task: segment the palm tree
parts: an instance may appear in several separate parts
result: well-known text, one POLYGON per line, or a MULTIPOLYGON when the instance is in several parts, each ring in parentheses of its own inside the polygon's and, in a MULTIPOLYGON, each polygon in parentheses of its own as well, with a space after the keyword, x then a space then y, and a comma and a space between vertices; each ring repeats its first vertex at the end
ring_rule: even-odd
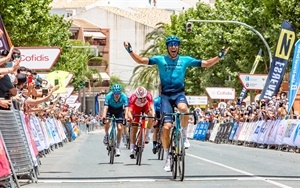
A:
POLYGON ((147 90, 155 90, 159 84, 160 81, 158 75, 158 71, 157 66, 140 65, 134 68, 136 69, 133 70, 133 74, 129 81, 130 84, 131 82, 131 86, 135 88, 139 86, 140 85, 144 86, 147 90))
MULTIPOLYGON (((131 86, 135 88, 140 85, 142 85, 148 90, 156 90, 160 82, 158 75, 158 71, 157 66, 139 65, 133 70, 133 74, 130 79, 129 82, 131 86)), ((157 24, 155 29, 146 35, 146 37, 145 42, 148 43, 152 43, 151 44, 147 49, 142 51, 141 56, 147 57, 160 54, 162 53, 160 50, 159 44, 165 39, 166 35, 165 30, 164 31, 165 24, 161 22, 157 24)))
POLYGON ((147 34, 145 38, 145 43, 151 43, 151 44, 145 51, 144 49, 140 55, 145 56, 150 56, 163 53, 160 50, 159 46, 158 46, 161 41, 165 39, 166 35, 164 27, 165 27, 165 24, 161 22, 159 22, 154 29, 154 30, 147 34))

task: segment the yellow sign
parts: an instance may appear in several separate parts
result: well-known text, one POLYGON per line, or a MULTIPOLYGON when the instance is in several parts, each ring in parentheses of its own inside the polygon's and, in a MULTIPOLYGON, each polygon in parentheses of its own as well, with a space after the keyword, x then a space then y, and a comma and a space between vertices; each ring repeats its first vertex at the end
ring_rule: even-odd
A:
POLYGON ((50 73, 47 74, 46 77, 49 85, 50 83, 53 86, 59 85, 59 89, 53 93, 66 93, 66 88, 65 81, 69 75, 69 72, 58 70, 59 71, 54 71, 50 73))
POLYGON ((283 59, 288 60, 288 59, 290 56, 291 51, 294 45, 295 39, 295 32, 290 30, 282 29, 280 33, 280 34, 277 46, 275 53, 275 57, 276 56, 283 59))

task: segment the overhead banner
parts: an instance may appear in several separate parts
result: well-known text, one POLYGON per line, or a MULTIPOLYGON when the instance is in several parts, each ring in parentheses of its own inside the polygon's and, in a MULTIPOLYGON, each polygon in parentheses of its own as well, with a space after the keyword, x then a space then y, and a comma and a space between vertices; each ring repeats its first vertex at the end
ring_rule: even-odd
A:
MULTIPOLYGON (((254 74, 258 64, 261 59, 262 51, 261 49, 260 49, 257 56, 256 57, 250 72, 250 74, 254 74)), ((239 102, 238 100, 239 105, 240 105, 244 98, 246 94, 247 90, 244 86, 239 96, 239 102)))
POLYGON ((266 99, 271 100, 272 96, 277 94, 279 90, 282 80, 284 76, 288 61, 289 58, 295 41, 295 34, 294 29, 291 24, 284 20, 281 26, 281 30, 277 44, 275 54, 272 60, 271 66, 265 85, 263 90, 260 96, 260 100, 262 99, 266 99))
POLYGON ((288 113, 289 113, 292 107, 298 91, 300 84, 300 46, 300 40, 298 40, 295 45, 293 60, 292 64, 292 68, 290 74, 290 85, 288 95, 289 102, 288 103, 288 113))

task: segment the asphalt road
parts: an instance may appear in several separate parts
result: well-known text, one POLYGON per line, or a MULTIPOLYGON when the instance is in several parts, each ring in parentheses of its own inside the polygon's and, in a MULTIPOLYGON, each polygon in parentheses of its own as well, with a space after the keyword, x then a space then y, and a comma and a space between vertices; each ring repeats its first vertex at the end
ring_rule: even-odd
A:
POLYGON ((121 156, 115 159, 115 164, 109 164, 109 158, 105 147, 102 142, 103 136, 103 131, 98 130, 90 133, 83 133, 76 141, 64 144, 64 146, 56 149, 45 157, 40 159, 42 164, 39 167, 39 178, 37 183, 29 183, 25 180, 20 180, 21 188, 69 188, 86 187, 90 188, 99 187, 106 187, 113 188, 117 187, 144 188, 159 188, 170 187, 175 188, 179 187, 216 188, 234 187, 239 188, 300 188, 300 154, 297 153, 255 148, 228 144, 220 144, 191 140, 191 147, 187 150, 185 178, 183 182, 171 178, 172 173, 163 171, 164 162, 157 160, 157 156, 152 154, 152 145, 147 145, 143 154, 142 165, 137 167, 135 160, 129 159, 129 149, 128 151, 122 143, 121 150, 121 156))

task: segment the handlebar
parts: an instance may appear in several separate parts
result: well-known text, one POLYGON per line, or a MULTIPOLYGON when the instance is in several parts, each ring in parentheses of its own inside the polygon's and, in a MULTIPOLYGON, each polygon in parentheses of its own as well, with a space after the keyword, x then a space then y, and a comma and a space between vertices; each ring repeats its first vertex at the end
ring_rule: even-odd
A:
POLYGON ((126 120, 123 118, 118 118, 112 117, 110 118, 104 118, 101 120, 100 121, 101 126, 102 125, 107 123, 107 120, 115 121, 120 120, 122 120, 122 124, 125 125, 126 125, 126 120))
POLYGON ((193 115, 194 119, 194 125, 197 123, 198 117, 196 113, 196 111, 191 112, 193 113, 182 113, 178 112, 172 113, 163 113, 162 115, 162 119, 166 116, 171 116, 172 117, 177 116, 192 115, 193 115))

